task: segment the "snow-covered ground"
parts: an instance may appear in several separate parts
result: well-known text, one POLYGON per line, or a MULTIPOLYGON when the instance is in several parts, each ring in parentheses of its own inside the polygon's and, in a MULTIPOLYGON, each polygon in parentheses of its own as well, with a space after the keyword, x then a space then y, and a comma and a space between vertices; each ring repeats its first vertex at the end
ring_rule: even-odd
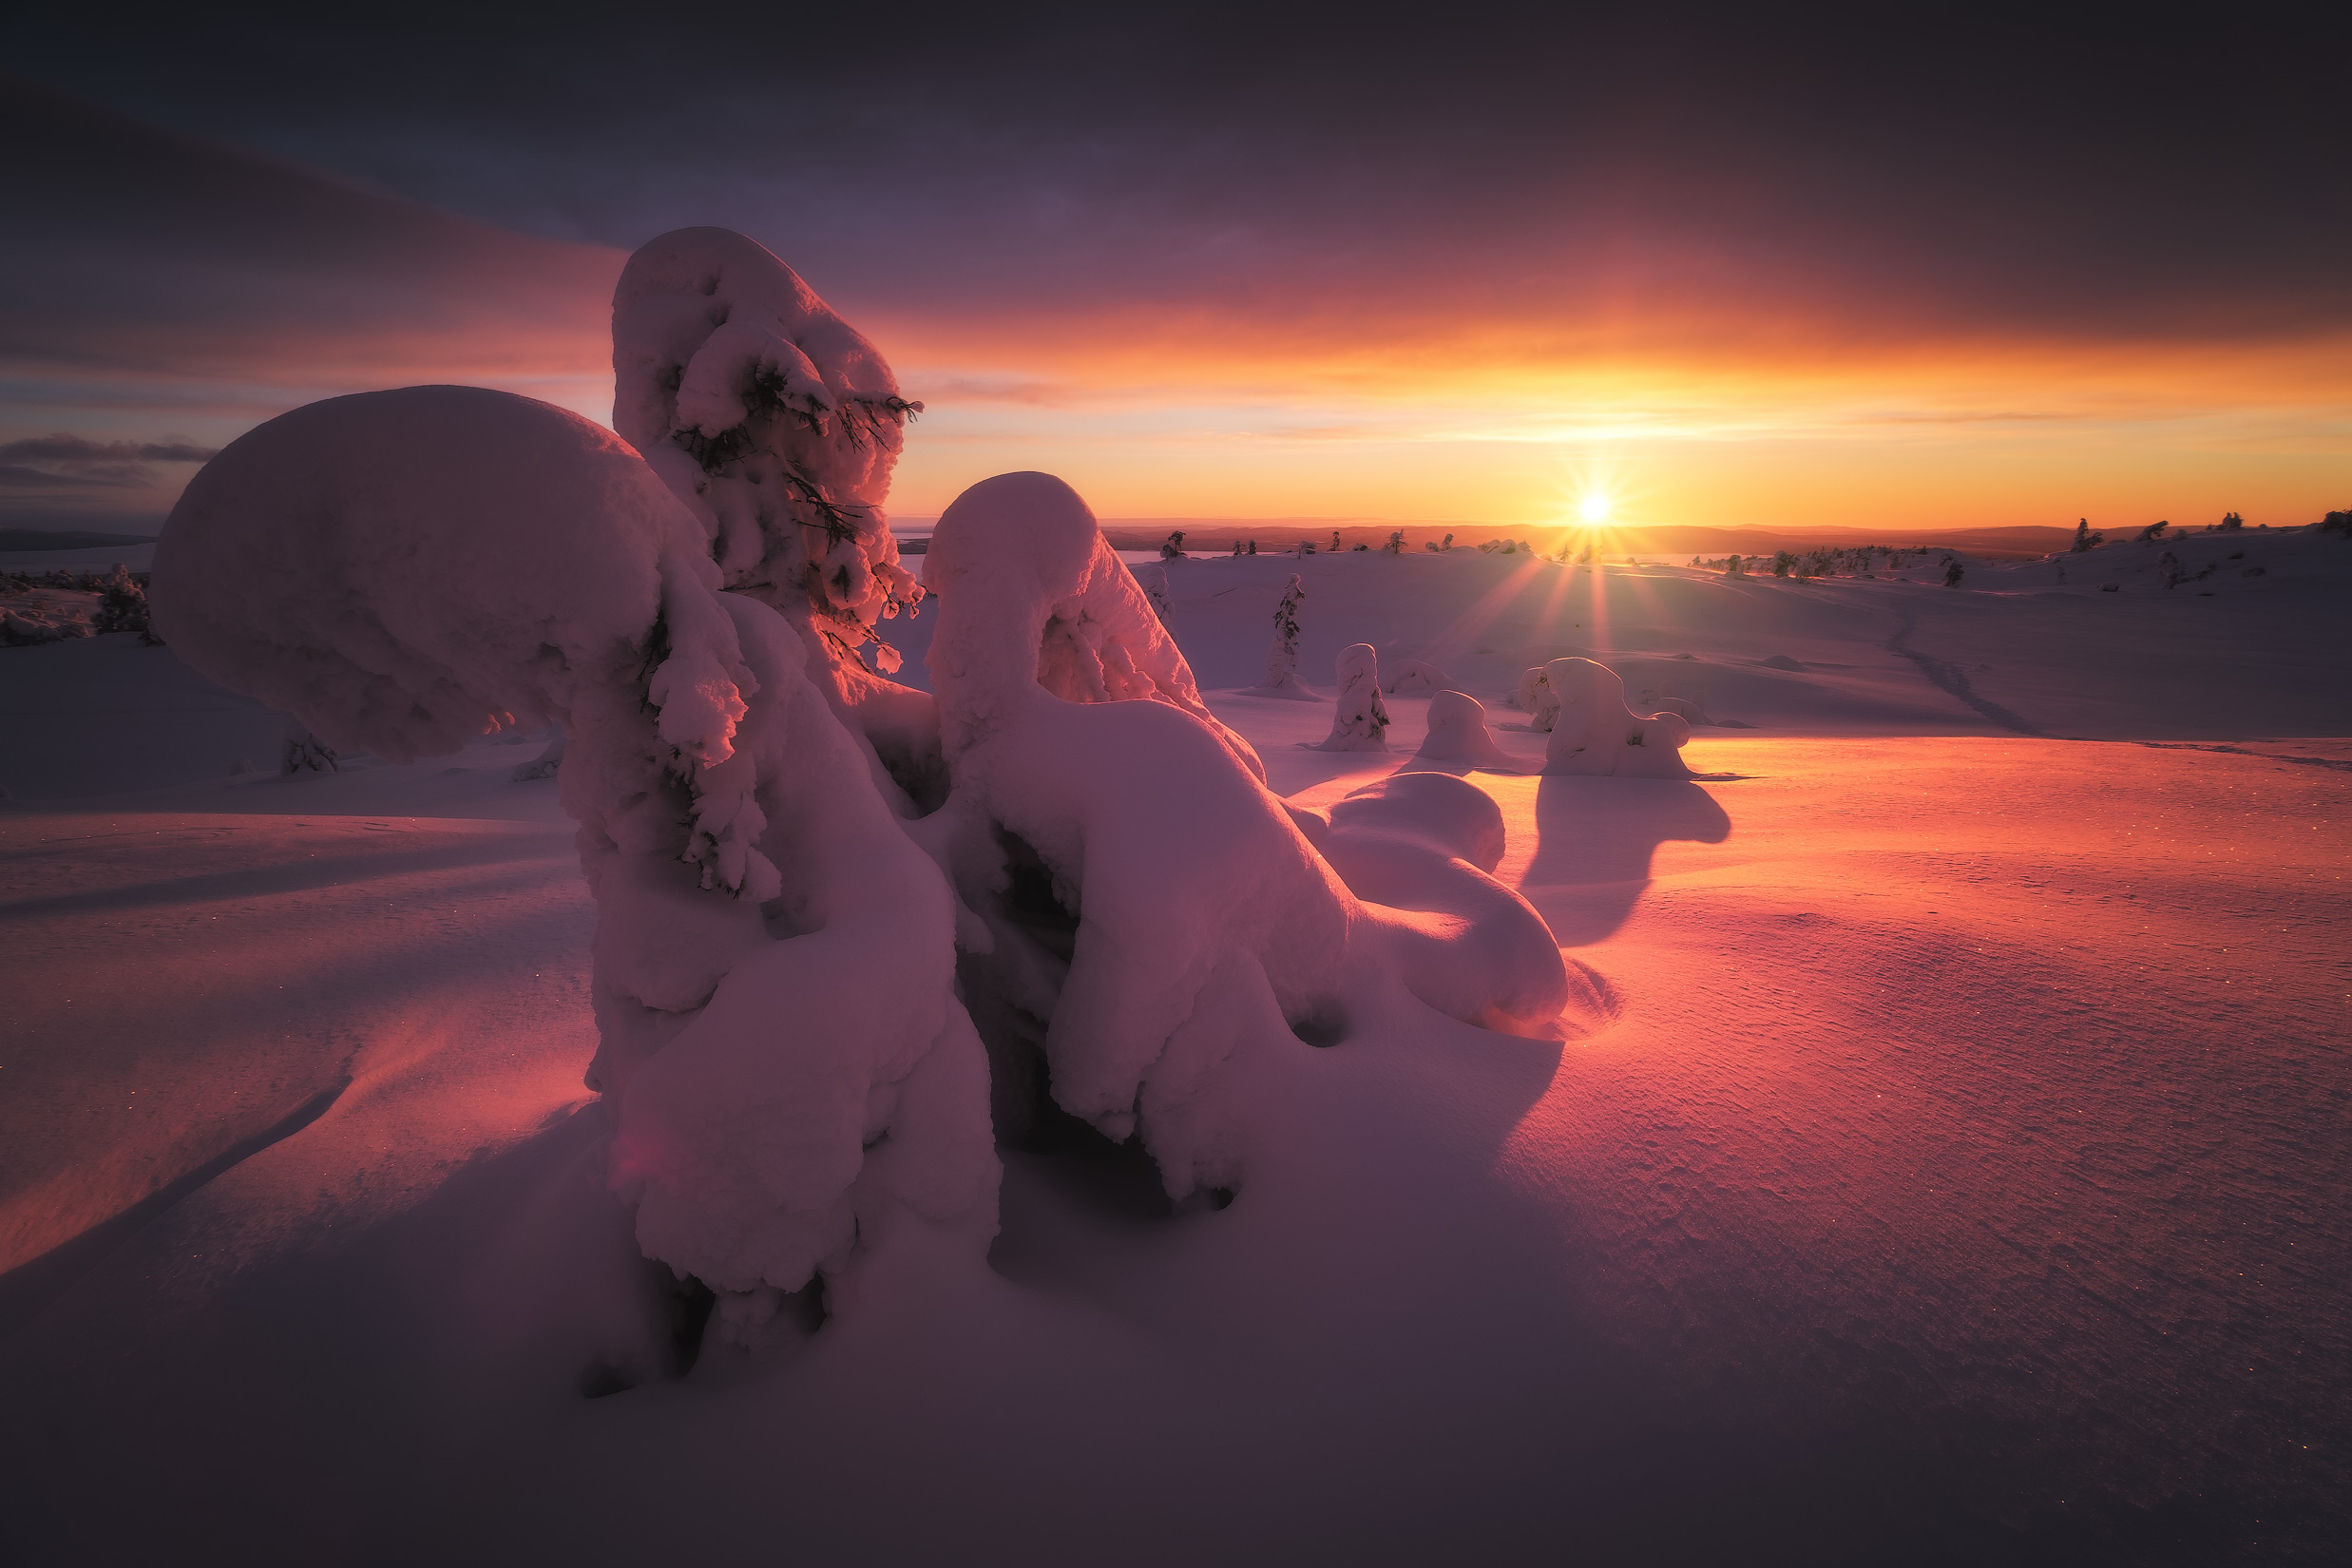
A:
MULTIPOLYGON (((1236 1201, 1169 1208, 1148 1168, 1082 1144, 1009 1156, 991 1270, 870 1291, 863 1309, 749 1352, 711 1338, 687 1374, 592 1399, 599 1348, 666 1307, 590 1160, 588 900, 553 781, 513 782, 535 739, 510 736, 439 760, 279 778, 283 720, 125 636, 0 651, 0 910, 10 958, 0 1053, 0 1556, 29 1562, 681 1561, 735 1554, 828 1563, 2331 1560, 2352 1536, 2352 1059, 2347 1059, 2352 695, 2341 677, 2352 541, 2247 531, 2011 565, 1795 583, 1660 566, 1583 568, 1472 553, 1200 559, 1169 565, 1170 624, 1216 716, 1257 746, 1273 789, 1313 807, 1411 762, 1432 697, 1388 695, 1388 751, 1322 751, 1332 706, 1235 694, 1262 678, 1274 598, 1301 574, 1301 673, 1328 695, 1341 648, 1427 661, 1482 702, 1507 766, 1466 773, 1503 812, 1501 870, 1606 988, 1595 1028, 1562 1044, 1423 1015, 1362 1021, 1331 1048, 1254 1052, 1230 1069, 1286 1120, 1236 1201), (1597 658, 1643 690, 1695 703, 1686 781, 1539 776, 1546 739, 1506 700, 1528 665, 1597 658)), ((914 682, 943 605, 884 625, 914 682)))

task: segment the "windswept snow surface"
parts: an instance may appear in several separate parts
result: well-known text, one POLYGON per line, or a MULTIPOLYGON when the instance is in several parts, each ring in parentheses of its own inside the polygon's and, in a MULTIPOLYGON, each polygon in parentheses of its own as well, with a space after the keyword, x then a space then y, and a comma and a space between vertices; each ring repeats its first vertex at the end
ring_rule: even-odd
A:
MULTIPOLYGON (((1170 1202, 1149 1162, 1077 1130, 1007 1151, 990 1268, 886 1248, 844 1310, 784 1301, 756 1350, 715 1325, 680 1377, 702 1304, 650 1272, 593 1157, 588 902, 552 781, 513 782, 540 736, 481 737, 448 758, 289 778, 226 770, 280 724, 122 636, 0 653, 0 908, 13 957, 0 1053, 0 1556, 30 1562, 667 1561, 734 1553, 830 1562, 2334 1561, 2352 1530, 2352 1123, 2346 971, 2352 699, 2338 672, 2352 545, 2308 533, 2167 541, 2192 581, 2161 588, 2152 546, 1967 571, 1965 583, 1733 579, 1664 567, 1583 569, 1471 552, 1170 562, 1170 629, 1208 709, 1257 754, 1301 826, 1367 886, 1403 853, 1433 918, 1520 920, 1492 899, 1444 914, 1443 866, 1495 877, 1548 927, 1590 1030, 1563 1043, 1388 1006, 1278 1037, 1236 1020, 1221 1101, 1252 1166, 1230 1205, 1170 1202), (1394 697, 1389 752, 1320 753, 1329 705, 1254 698, 1272 607, 1294 570, 1310 588, 1299 658, 1320 669, 1352 641, 1439 665, 1490 711, 1494 759, 1417 758, 1434 698, 1394 697), (1502 704, 1525 668, 1595 658, 1641 689, 1706 690, 1684 755, 1696 780, 1543 775, 1546 736, 1502 704)), ((917 680, 948 601, 887 624, 917 680)), ((1120 636, 1148 643, 1142 594, 1101 584, 1120 636)))

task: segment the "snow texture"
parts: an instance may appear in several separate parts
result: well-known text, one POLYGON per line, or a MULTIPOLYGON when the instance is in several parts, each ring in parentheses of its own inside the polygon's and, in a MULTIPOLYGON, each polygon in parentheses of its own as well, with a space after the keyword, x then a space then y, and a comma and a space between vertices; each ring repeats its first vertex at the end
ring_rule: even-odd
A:
POLYGON ((1547 747, 1544 771, 1548 774, 1610 775, 1680 779, 1690 776, 1680 754, 1690 736, 1690 723, 1676 713, 1635 716, 1626 703, 1622 678, 1614 670, 1590 659, 1555 659, 1545 666, 1546 686, 1559 705, 1547 747))
POLYGON ((1326 751, 1386 751, 1385 736, 1390 720, 1381 694, 1376 651, 1370 644, 1357 643, 1343 649, 1335 664, 1339 689, 1330 735, 1315 748, 1326 751))

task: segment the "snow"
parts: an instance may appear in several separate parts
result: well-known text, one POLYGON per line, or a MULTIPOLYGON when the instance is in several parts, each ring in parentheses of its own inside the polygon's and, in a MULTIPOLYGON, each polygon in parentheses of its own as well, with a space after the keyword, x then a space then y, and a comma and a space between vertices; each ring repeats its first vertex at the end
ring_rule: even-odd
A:
POLYGON ((2308 532, 2202 534, 2036 562, 1806 582, 1457 551, 1169 561, 1167 622, 1059 481, 1015 474, 975 486, 940 525, 922 616, 876 621, 906 658, 896 712, 943 721, 928 798, 889 770, 787 612, 699 570, 708 523, 612 436, 537 405, 375 393, 383 421, 316 411, 245 477, 285 510, 190 488, 222 558, 157 549, 158 649, 121 634, 0 651, 0 909, 15 960, 0 1042, 0 1539, 28 1560, 260 1560, 638 1561, 791 1550, 822 1561, 2032 1560, 2326 1560, 2352 1527, 2343 928, 2352 912, 2352 697, 2339 676, 2352 544, 2308 532), (1295 653, 1314 668, 1354 644, 1451 672, 1451 689, 1389 697, 1390 750, 1321 752, 1339 704, 1258 695, 1272 608, 1293 577, 1311 595, 1295 653), (1549 772, 1551 748, 1623 727, 1694 691, 1678 778, 1549 772), (316 450, 442 507, 297 511, 316 450), (285 718, 196 666, 292 707, 341 752, 335 773, 277 774, 285 718), (992 1103, 1027 1012, 1054 1103, 992 1103), (1533 665, 1561 696, 1550 733, 1502 706, 1533 665), (654 715, 646 636, 660 615, 676 665, 654 715), (560 721, 568 748, 554 780, 515 781, 560 721), (754 877, 756 853, 777 879, 766 903, 700 886, 754 877), (629 777, 666 803, 666 827, 620 810, 629 777), (581 849, 565 809, 586 803, 612 841, 581 849), (699 1303, 646 1248, 721 1291, 699 1303))

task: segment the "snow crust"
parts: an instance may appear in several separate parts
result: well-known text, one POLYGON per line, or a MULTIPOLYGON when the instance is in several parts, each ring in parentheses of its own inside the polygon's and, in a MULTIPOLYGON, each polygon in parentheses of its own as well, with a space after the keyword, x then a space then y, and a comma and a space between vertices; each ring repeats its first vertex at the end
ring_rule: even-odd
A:
MULTIPOLYGON (((1359 637, 1442 663, 1492 709, 1525 669, 1574 646, 1645 688, 1699 680, 1719 718, 1685 754, 1736 782, 1539 776, 1546 735, 1508 718, 1490 727, 1518 770, 1475 774, 1508 831, 1494 875, 1607 984, 1597 1032, 1562 1049, 1446 1021, 1410 1000, 1355 1005, 1331 1050, 1302 1046, 1275 1009, 1225 1011, 1236 1046, 1203 1081, 1244 1177, 1230 1206, 1138 1207, 1097 1151, 1009 1151, 985 1268, 946 1225, 863 1191, 900 1240, 854 1254, 825 1322, 763 1288, 722 1298, 691 1370, 675 1347, 695 1317, 666 1268, 651 1273, 596 1157, 608 1128, 578 1080, 596 1042, 591 922, 553 782, 508 782, 540 742, 519 726, 413 765, 346 752, 338 771, 280 778, 269 765, 285 721, 125 637, 8 651, 0 895, 17 946, 0 1081, 0 1400, 10 1545, 36 1560, 182 1561, 223 1540, 299 1559, 637 1562, 799 1550, 828 1560, 1096 1562, 1110 1539, 1140 1562, 1281 1561, 1304 1539, 1349 1562, 1542 1559, 1567 1538, 1597 1560, 2090 1561, 2330 1560, 2345 1532, 2344 1178, 2322 1153, 2340 1137, 2344 741, 2250 737, 2344 728, 2334 645, 2352 546, 2279 534, 2174 545, 2204 583, 2163 590, 2151 546, 2115 545, 2077 588, 2039 563, 1969 570, 1967 583, 1705 581, 1669 569, 1587 573, 1470 552, 1194 563, 1170 576, 1184 656, 1209 706, 1260 753, 1304 834, 1400 756, 1311 751, 1325 710, 1233 695, 1262 670, 1267 610, 1294 566, 1315 592, 1310 662, 1359 637), (2034 725, 2105 740, 2036 740, 1965 704, 1963 691, 2034 725)), ((760 641, 746 631, 741 749, 762 733, 760 641)), ((1405 747, 1438 700, 1390 701, 1405 747)), ((918 651, 936 622, 887 623, 918 651)))

